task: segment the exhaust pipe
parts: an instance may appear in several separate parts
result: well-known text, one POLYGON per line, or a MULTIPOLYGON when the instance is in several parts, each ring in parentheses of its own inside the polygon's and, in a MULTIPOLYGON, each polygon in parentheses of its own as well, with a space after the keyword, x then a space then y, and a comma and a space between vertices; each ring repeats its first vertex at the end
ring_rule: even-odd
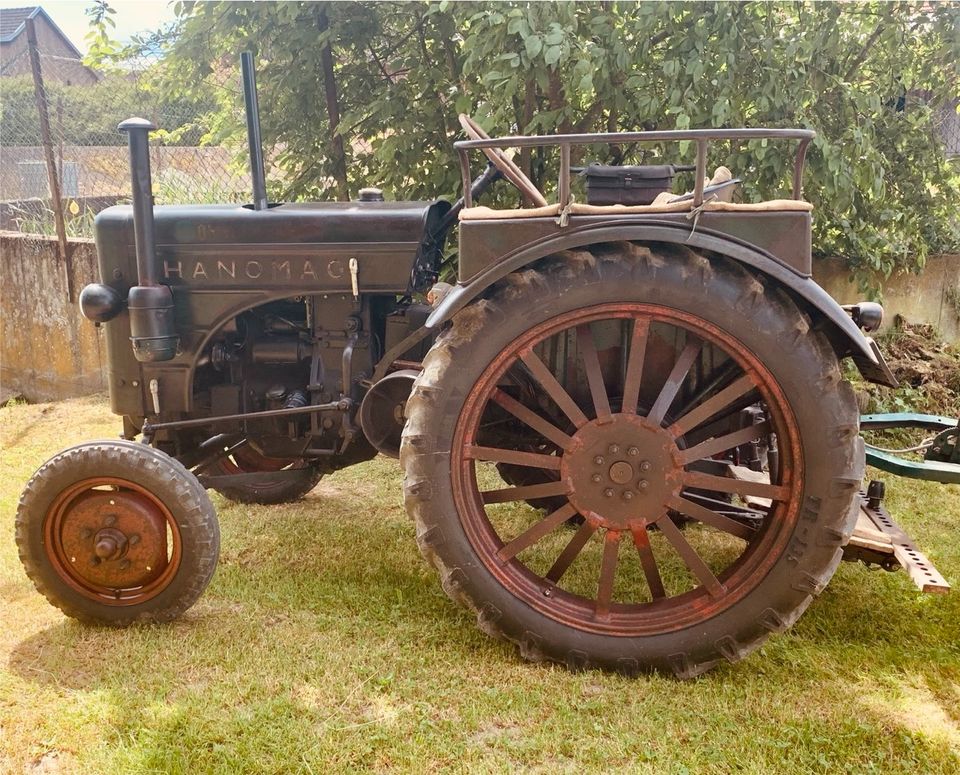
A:
POLYGON ((241 66, 249 150, 251 166, 251 175, 253 186, 253 206, 255 210, 263 210, 268 208, 258 102, 253 54, 245 51, 241 56, 241 66))
POLYGON ((167 361, 175 357, 179 347, 179 338, 175 329, 173 296, 170 287, 159 284, 159 268, 155 248, 153 201, 149 151, 149 133, 158 127, 144 118, 131 118, 119 123, 118 130, 128 133, 135 240, 138 274, 138 285, 130 288, 127 301, 130 318, 131 340, 135 356, 139 362, 167 361))

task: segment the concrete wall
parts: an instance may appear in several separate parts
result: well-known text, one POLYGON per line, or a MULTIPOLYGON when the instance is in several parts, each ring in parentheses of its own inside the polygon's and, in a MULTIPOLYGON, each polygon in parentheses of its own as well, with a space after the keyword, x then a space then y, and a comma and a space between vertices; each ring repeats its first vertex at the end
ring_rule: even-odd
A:
MULTIPOLYGON (((896 274, 885 280, 879 279, 875 283, 884 289, 882 301, 886 315, 883 329, 892 325, 895 316, 900 315, 910 322, 927 323, 934 325, 948 342, 960 343, 960 254, 943 254, 929 257, 921 274, 896 274)), ((845 262, 841 259, 814 259, 814 279, 842 304, 853 303, 868 298, 851 278, 845 262)))
MULTIPOLYGON (((5 395, 18 392, 31 401, 56 400, 105 390, 105 353, 99 329, 81 315, 78 304, 68 300, 64 264, 59 260, 56 239, 0 231, 0 387, 5 395)), ((73 285, 77 293, 87 283, 96 281, 98 277, 95 249, 92 240, 73 240, 73 285)))

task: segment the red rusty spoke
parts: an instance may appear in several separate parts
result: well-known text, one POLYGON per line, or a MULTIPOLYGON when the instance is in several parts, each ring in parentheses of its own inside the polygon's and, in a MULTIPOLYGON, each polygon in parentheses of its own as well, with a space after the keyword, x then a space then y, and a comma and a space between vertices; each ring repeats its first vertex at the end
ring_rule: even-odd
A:
POLYGON ((716 438, 709 439, 681 452, 682 459, 685 465, 700 459, 707 458, 748 442, 753 441, 770 432, 770 423, 766 421, 716 438))
POLYGON ((507 561, 525 549, 531 546, 543 538, 577 513, 573 506, 568 503, 538 522, 505 545, 497 553, 497 557, 502 561, 507 561))
POLYGON ((646 522, 641 525, 632 527, 631 530, 634 544, 638 552, 641 564, 651 595, 654 600, 666 597, 666 593, 652 549, 647 531, 646 522))
POLYGON ((678 496, 671 499, 667 504, 673 509, 680 513, 717 529, 748 541, 752 539, 756 532, 753 528, 739 522, 699 504, 678 496))
POLYGON ((612 599, 616 569, 618 558, 621 532, 609 529, 604 536, 604 544, 595 610, 596 616, 601 617, 608 616, 612 599))
POLYGON ((470 459, 550 470, 559 470, 561 466, 561 460, 558 456, 483 446, 469 446, 464 451, 464 456, 470 459))
POLYGON ((699 472, 688 471, 684 473, 683 478, 684 485, 697 488, 734 494, 742 496, 753 496, 778 501, 786 501, 789 497, 789 489, 784 486, 729 477, 717 476, 699 472))
POLYGON ((673 546, 685 564, 712 596, 717 597, 723 594, 726 590, 696 551, 687 541, 683 534, 673 522, 668 515, 657 520, 657 524, 663 534, 673 546))
POLYGON ((646 317, 634 321, 629 350, 628 362, 626 368, 621 411, 635 415, 639 399, 639 394, 643 371, 649 326, 649 321, 646 317))
POLYGON ((550 397, 578 429, 589 422, 587 417, 569 394, 561 385, 548 368, 532 349, 528 348, 520 352, 520 358, 550 397))
POLYGON ((748 393, 756 387, 750 375, 744 375, 725 388, 684 415, 673 423, 668 430, 677 438, 682 436, 708 419, 732 402, 748 393))
POLYGON ((669 408, 676 396, 694 362, 698 356, 702 347, 702 342, 696 339, 689 342, 681 353, 663 386, 653 406, 647 416, 650 421, 656 424, 661 424, 669 408))
POLYGON ((540 484, 521 486, 481 492, 482 499, 484 504, 493 504, 510 502, 522 500, 530 500, 563 495, 567 495, 571 489, 567 481, 557 481, 540 484))
POLYGON ((582 550, 598 527, 594 524, 586 520, 578 530, 558 557, 545 576, 546 579, 556 584, 564 574, 582 550))
POLYGON ((570 443, 571 437, 551 423, 500 389, 496 389, 490 398, 500 406, 547 439, 563 449, 570 443))
POLYGON ((602 423, 609 421, 611 416, 609 401, 593 334, 589 324, 577 327, 577 340, 596 414, 597 420, 602 423))

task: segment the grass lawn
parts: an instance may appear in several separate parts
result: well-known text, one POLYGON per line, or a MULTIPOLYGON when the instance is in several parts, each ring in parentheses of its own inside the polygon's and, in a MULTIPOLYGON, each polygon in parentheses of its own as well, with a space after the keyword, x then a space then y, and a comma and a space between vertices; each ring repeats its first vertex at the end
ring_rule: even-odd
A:
MULTIPOLYGON (((100 398, 0 408, 0 511, 4 526, 0 558, 0 772, 326 772, 372 770, 535 771, 956 773, 960 768, 960 588, 946 596, 920 596, 904 573, 891 574, 844 562, 828 589, 790 632, 773 640, 745 661, 684 684, 658 675, 637 679, 523 663, 513 647, 490 640, 445 597, 433 572, 420 557, 401 500, 399 465, 383 457, 327 478, 300 504, 271 507, 236 506, 215 495, 224 538, 219 569, 206 595, 180 621, 119 631, 84 627, 64 617, 35 592, 20 567, 13 539, 13 517, 22 485, 42 462, 65 446, 89 439, 116 437, 120 426, 100 398)), ((888 507, 954 585, 960 587, 960 488, 888 478, 888 507)))

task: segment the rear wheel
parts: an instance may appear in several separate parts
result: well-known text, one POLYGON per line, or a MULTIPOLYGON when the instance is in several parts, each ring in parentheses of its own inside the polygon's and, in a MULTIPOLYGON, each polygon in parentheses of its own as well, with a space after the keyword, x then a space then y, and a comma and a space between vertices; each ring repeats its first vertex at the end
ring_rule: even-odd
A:
POLYGON ((323 475, 316 465, 304 460, 272 458, 265 457, 247 444, 237 449, 211 466, 211 474, 227 475, 276 472, 281 470, 292 472, 281 480, 273 480, 268 477, 246 481, 240 484, 222 485, 213 488, 228 499, 241 503, 268 505, 292 502, 300 499, 317 486, 323 475))
POLYGON ((66 614, 86 622, 122 626, 138 621, 167 621, 180 615, 198 599, 214 574, 219 551, 219 530, 214 508, 198 480, 177 461, 147 445, 123 441, 87 442, 59 453, 40 468, 25 487, 16 516, 16 538, 21 561, 39 591, 66 614))
POLYGON ((410 400, 402 451, 407 507, 415 519, 421 550, 439 568, 447 594, 475 609, 482 629, 517 643, 525 657, 627 671, 653 667, 692 677, 725 658, 733 662, 794 621, 834 573, 855 516, 853 504, 863 471, 856 402, 831 349, 787 295, 729 261, 664 246, 656 251, 623 243, 545 259, 539 267, 509 276, 485 299, 462 311, 429 353, 410 400), (527 467, 545 482, 506 487, 518 477, 499 475, 496 466, 527 467), (780 453, 772 471, 755 471, 755 451, 776 440, 780 453), (526 505, 550 500, 547 516, 526 505), (578 515, 584 520, 575 531, 560 528, 578 515))

